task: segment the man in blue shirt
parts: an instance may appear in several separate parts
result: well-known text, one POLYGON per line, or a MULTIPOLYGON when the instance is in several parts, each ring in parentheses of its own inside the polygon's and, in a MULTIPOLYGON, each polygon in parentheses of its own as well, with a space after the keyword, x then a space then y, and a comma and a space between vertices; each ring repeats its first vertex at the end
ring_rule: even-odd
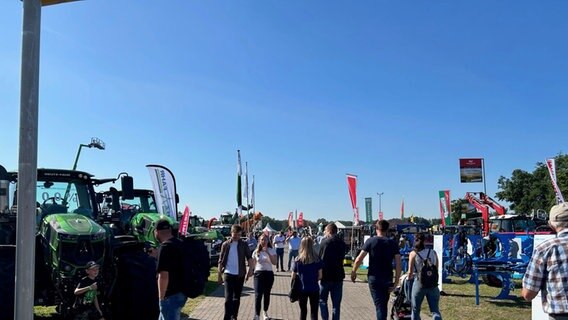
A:
POLYGON ((387 237, 387 233, 389 228, 389 223, 385 220, 379 220, 376 224, 377 237, 372 237, 365 242, 359 255, 355 260, 351 276, 352 281, 355 282, 357 276, 356 271, 362 263, 366 255, 369 254, 368 283, 371 295, 375 305, 376 311, 376 320, 386 320, 387 314, 389 294, 398 284, 401 273, 401 260, 398 245, 394 240, 387 237), (393 282, 393 273, 392 266, 394 260, 396 272, 393 282))
POLYGON ((291 265, 292 262, 294 258, 298 256, 298 252, 300 245, 301 241, 300 237, 297 236, 297 232, 293 230, 292 236, 288 237, 286 240, 289 246, 289 255, 288 266, 287 271, 290 271, 291 265))
POLYGON ((568 320, 568 280, 566 276, 568 272, 568 204, 562 203, 552 207, 549 216, 549 226, 558 233, 555 238, 545 241, 536 247, 533 253, 524 276, 522 284, 522 295, 525 300, 530 301, 536 297, 539 291, 541 291, 542 304, 544 312, 548 313, 550 319, 559 320, 568 320))

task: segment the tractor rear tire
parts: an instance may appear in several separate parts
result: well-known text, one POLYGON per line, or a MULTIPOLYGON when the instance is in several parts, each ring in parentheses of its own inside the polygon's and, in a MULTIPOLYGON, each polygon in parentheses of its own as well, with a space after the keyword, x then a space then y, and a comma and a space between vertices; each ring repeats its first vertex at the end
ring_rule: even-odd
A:
POLYGON ((127 319, 156 320, 159 316, 158 291, 156 277, 156 260, 141 250, 129 250, 121 253, 116 257, 117 261, 117 277, 115 286, 111 295, 111 305, 112 319, 127 319))
POLYGON ((12 245, 0 245, 0 301, 2 305, 0 308, 0 319, 14 319, 14 301, 15 279, 15 262, 16 246, 12 245))

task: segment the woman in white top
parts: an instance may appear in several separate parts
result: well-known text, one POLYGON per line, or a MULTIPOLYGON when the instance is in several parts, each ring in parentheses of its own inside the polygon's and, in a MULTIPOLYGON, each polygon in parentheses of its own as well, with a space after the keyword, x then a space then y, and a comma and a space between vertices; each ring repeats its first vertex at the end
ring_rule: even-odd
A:
POLYGON ((276 251, 273 249, 268 236, 264 234, 262 234, 259 239, 257 248, 253 253, 254 282, 255 296, 255 319, 260 319, 260 314, 262 298, 264 297, 263 314, 264 312, 263 319, 265 320, 270 319, 267 313, 270 302, 270 295, 274 280, 273 265, 276 265, 277 258, 276 251))
POLYGON ((430 260, 430 262, 438 271, 438 261, 436 252, 432 249, 425 248, 425 238, 424 234, 416 234, 415 239, 415 245, 414 250, 409 253, 409 266, 408 279, 413 279, 411 300, 412 308, 411 320, 420 320, 420 313, 422 302, 426 296, 433 320, 442 320, 439 308, 440 293, 437 282, 435 286, 428 288, 423 287, 419 278, 423 263, 422 262, 426 259, 430 260))

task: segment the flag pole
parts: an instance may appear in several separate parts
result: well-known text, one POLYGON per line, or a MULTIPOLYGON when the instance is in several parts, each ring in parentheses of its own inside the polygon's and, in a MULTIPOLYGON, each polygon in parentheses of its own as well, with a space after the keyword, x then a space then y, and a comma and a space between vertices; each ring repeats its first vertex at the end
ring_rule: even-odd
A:
POLYGON ((245 221, 245 225, 247 232, 247 237, 249 232, 251 232, 251 228, 249 218, 249 199, 248 180, 248 161, 246 161, 245 164, 245 187, 244 192, 246 200, 246 210, 245 221))

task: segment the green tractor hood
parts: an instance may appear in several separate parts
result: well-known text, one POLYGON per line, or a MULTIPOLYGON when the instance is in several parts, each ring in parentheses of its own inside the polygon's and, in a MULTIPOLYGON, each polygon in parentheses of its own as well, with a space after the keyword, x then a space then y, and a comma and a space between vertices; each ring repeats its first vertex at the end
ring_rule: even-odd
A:
POLYGON ((56 232, 71 235, 86 235, 105 234, 105 230, 98 224, 92 220, 88 218, 83 215, 70 213, 66 213, 62 214, 52 214, 44 218, 44 223, 49 224, 52 230, 56 232))

